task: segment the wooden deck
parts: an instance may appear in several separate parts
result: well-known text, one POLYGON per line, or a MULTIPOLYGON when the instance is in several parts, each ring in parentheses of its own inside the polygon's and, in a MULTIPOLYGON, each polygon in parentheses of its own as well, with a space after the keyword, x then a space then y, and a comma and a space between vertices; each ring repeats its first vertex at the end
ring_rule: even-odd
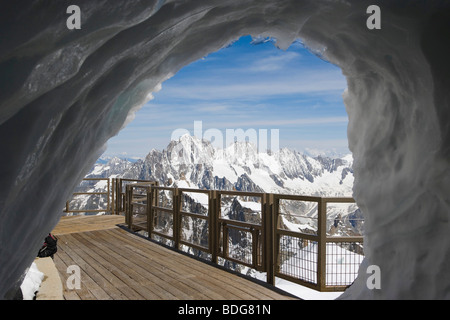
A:
POLYGON ((58 224, 52 232, 52 233, 56 235, 60 235, 81 232, 101 230, 114 228, 121 224, 124 224, 125 220, 125 216, 115 215, 103 215, 83 216, 65 216, 61 218, 58 224))
POLYGON ((58 251, 55 256, 54 261, 63 282, 64 296, 66 300, 166 300, 270 300, 274 299, 281 300, 293 299, 291 296, 273 288, 260 284, 214 266, 179 253, 141 237, 117 226, 124 223, 123 216, 79 216, 77 217, 63 217, 53 232, 58 238, 58 251), (80 289, 69 289, 65 282, 72 274, 67 272, 67 267, 75 264, 80 267, 81 285, 80 289))

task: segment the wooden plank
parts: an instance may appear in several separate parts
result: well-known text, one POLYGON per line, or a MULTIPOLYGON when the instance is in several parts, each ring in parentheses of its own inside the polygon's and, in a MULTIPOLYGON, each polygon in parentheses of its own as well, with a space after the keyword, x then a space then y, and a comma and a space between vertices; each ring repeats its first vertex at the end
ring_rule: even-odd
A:
MULTIPOLYGON (((165 266, 166 270, 171 270, 176 273, 183 275, 193 275, 205 282, 207 286, 222 294, 222 298, 247 299, 270 299, 274 297, 280 298, 280 294, 270 289, 238 276, 200 261, 191 258, 150 242, 147 240, 134 236, 133 241, 131 239, 128 240, 129 245, 146 254, 153 257, 159 263, 165 266), (132 242, 137 241, 141 242, 140 246, 132 242), (245 294, 241 294, 242 290, 245 294)), ((108 230, 108 232, 117 234, 122 233, 123 241, 127 242, 126 238, 132 236, 127 232, 120 229, 108 230)))
MULTIPOLYGON (((98 286, 104 290, 112 299, 128 299, 127 294, 128 290, 122 291, 117 288, 121 288, 120 283, 115 282, 115 280, 110 274, 109 276, 101 266, 97 266, 97 262, 89 255, 85 252, 85 248, 82 246, 78 246, 78 243, 72 243, 72 248, 70 248, 70 255, 74 257, 76 262, 82 270, 83 274, 82 281, 87 279, 84 277, 89 277, 98 284, 98 286), (81 254, 76 254, 75 251, 79 252, 81 254)), ((135 295, 130 295, 133 297, 135 295)))
POLYGON ((180 260, 177 259, 177 255, 192 262, 200 263, 199 262, 187 257, 178 254, 156 244, 146 241, 148 246, 150 244, 158 250, 146 251, 143 245, 136 246, 136 243, 132 244, 127 244, 128 248, 137 254, 148 257, 154 263, 150 266, 153 270, 159 268, 165 276, 165 281, 171 285, 185 288, 186 286, 189 287, 191 292, 194 293, 196 299, 202 298, 217 299, 236 299, 236 294, 232 295, 218 290, 218 283, 211 283, 204 279, 199 279, 207 272, 204 270, 200 273, 191 272, 193 268, 188 267, 184 264, 180 264, 180 260), (169 252, 161 252, 166 250, 169 252), (168 253, 168 255, 164 255, 164 253, 168 253))
POLYGON ((65 263, 69 260, 67 257, 63 257, 64 253, 60 248, 57 253, 58 254, 54 255, 54 259, 55 265, 60 275, 61 281, 62 279, 63 289, 63 293, 64 299, 69 300, 81 300, 81 298, 75 290, 68 290, 67 286, 66 285, 67 275, 66 270, 67 272, 67 268, 70 264, 65 263))
MULTIPOLYGON (((173 291, 174 294, 177 294, 184 299, 196 299, 207 298, 204 294, 205 288, 203 287, 196 290, 190 286, 190 283, 186 283, 184 277, 178 273, 168 268, 165 264, 169 261, 173 264, 174 260, 167 260, 167 256, 162 260, 154 258, 162 256, 157 252, 153 251, 150 255, 140 249, 141 245, 138 246, 129 239, 117 237, 117 232, 108 232, 112 237, 116 237, 118 240, 126 250, 125 254, 132 259, 138 269, 141 273, 150 277, 156 277, 164 281, 161 285, 165 286, 166 290, 173 291)), ((223 298, 223 296, 218 296, 215 298, 223 298)))
MULTIPOLYGON (((187 299, 194 299, 205 298, 201 291, 197 291, 183 283, 182 278, 179 274, 173 273, 169 270, 150 257, 145 255, 141 255, 138 250, 133 250, 134 246, 125 245, 128 250, 121 251, 122 254, 127 257, 132 257, 136 270, 147 277, 160 279, 163 282, 159 283, 161 288, 170 292, 178 298, 187 299)), ((117 238, 120 243, 124 244, 124 240, 117 238)), ((113 238, 114 234, 112 234, 113 238)))
MULTIPOLYGON (((242 279, 230 273, 196 260, 180 254, 153 243, 152 246, 137 246, 142 253, 145 250, 157 250, 155 251, 147 251, 149 255, 153 255, 157 262, 165 266, 166 270, 170 270, 182 276, 190 275, 191 283, 197 280, 201 280, 203 285, 222 295, 221 299, 238 298, 247 299, 249 295, 241 295, 241 293, 235 290, 235 287, 229 285, 229 279, 226 277, 216 277, 218 273, 222 273, 227 276, 237 277, 240 281, 238 282, 239 286, 242 279), (164 259, 158 259, 161 255, 163 249, 168 256, 164 257, 164 259), (171 263, 167 263, 167 261, 171 261, 171 263)), ((145 242, 150 242, 144 239, 138 239, 145 242)), ((117 234, 120 230, 115 230, 117 234)), ((200 287, 199 290, 203 290, 200 287)))
POLYGON ((133 279, 128 276, 126 269, 122 270, 115 265, 111 263, 111 260, 105 259, 98 250, 90 245, 83 237, 84 233, 76 233, 68 235, 68 237, 72 237, 79 245, 89 249, 85 251, 92 259, 90 264, 99 272, 107 278, 110 283, 130 299, 136 300, 149 299, 154 299, 155 297, 147 292, 140 290, 141 288, 133 279))
POLYGON ((167 285, 166 281, 168 281, 165 274, 156 272, 149 265, 148 268, 144 268, 139 265, 140 262, 145 265, 146 261, 141 261, 135 256, 131 256, 121 245, 117 245, 113 237, 98 232, 94 234, 83 233, 83 236, 94 242, 91 243, 100 249, 99 253, 105 257, 110 263, 114 263, 118 268, 122 268, 127 271, 128 276, 132 278, 148 290, 154 294, 153 299, 173 299, 180 298, 185 299, 190 297, 179 290, 167 285))
POLYGON ((188 259, 189 264, 184 263, 184 261, 170 258, 169 261, 173 261, 173 265, 168 265, 167 262, 161 261, 156 262, 163 264, 166 273, 170 271, 175 274, 178 274, 178 278, 174 278, 175 280, 186 284, 199 292, 203 292, 210 299, 245 299, 249 297, 234 289, 230 290, 227 288, 228 284, 225 284, 211 277, 211 272, 217 272, 218 269, 213 271, 207 268, 199 270, 196 269, 196 265, 197 261, 187 257, 183 257, 188 259))
POLYGON ((79 300, 92 299, 96 299, 94 295, 91 294, 84 283, 80 283, 80 288, 75 290, 69 289, 67 286, 67 280, 69 275, 67 273, 67 268, 71 265, 77 265, 81 264, 79 260, 75 262, 72 257, 67 254, 68 249, 66 246, 63 251, 60 245, 57 254, 54 255, 55 264, 60 274, 62 280, 63 286, 63 292, 64 298, 69 300, 74 299, 79 300), (64 265, 58 264, 58 259, 64 260, 64 265))
MULTIPOLYGON (((81 274, 81 280, 83 284, 87 276, 94 278, 102 285, 107 286, 108 289, 115 288, 120 292, 120 299, 145 299, 132 289, 127 283, 123 282, 119 276, 111 269, 112 268, 103 262, 105 261, 98 261, 92 251, 80 244, 79 244, 77 239, 72 236, 75 234, 69 234, 65 236, 71 243, 74 249, 78 251, 78 252, 82 258, 87 260, 89 265, 91 268, 85 270, 86 274, 81 274), (106 282, 99 280, 98 274, 102 276, 106 282)), ((74 264, 82 263, 84 261, 76 260, 74 264)))
MULTIPOLYGON (((73 257, 73 261, 72 265, 76 264, 80 269, 80 271, 83 275, 83 282, 81 283, 81 287, 89 292, 89 293, 82 291, 79 292, 79 295, 83 297, 88 297, 93 299, 104 300, 111 300, 112 298, 104 289, 104 281, 100 281, 94 272, 94 277, 89 276, 88 270, 92 269, 88 261, 84 261, 77 253, 68 247, 66 247, 65 252, 68 256, 73 257)), ((75 289, 67 288, 66 280, 65 278, 64 289, 65 292, 70 291, 77 291, 80 289, 75 289)), ((66 273, 65 277, 66 279, 68 275, 66 273)))
POLYGON ((63 281, 70 275, 66 273, 67 266, 74 264, 79 266, 82 272, 82 285, 80 290, 68 290, 64 282, 64 298, 69 299, 207 299, 233 300, 244 299, 248 300, 261 299, 290 299, 291 297, 279 293, 269 288, 229 272, 177 252, 117 227, 117 216, 87 216, 62 219, 62 223, 54 230, 61 230, 59 234, 58 251, 55 257, 55 263, 63 281), (96 225, 103 230, 83 231, 91 229, 96 225), (75 226, 73 231, 69 231, 71 222, 75 226))
POLYGON ((60 235, 77 232, 82 232, 96 230, 101 230, 105 229, 114 228, 119 224, 123 224, 125 220, 125 216, 115 215, 99 215, 89 216, 81 215, 79 216, 65 216, 61 218, 59 222, 52 232, 52 233, 56 235, 60 235))

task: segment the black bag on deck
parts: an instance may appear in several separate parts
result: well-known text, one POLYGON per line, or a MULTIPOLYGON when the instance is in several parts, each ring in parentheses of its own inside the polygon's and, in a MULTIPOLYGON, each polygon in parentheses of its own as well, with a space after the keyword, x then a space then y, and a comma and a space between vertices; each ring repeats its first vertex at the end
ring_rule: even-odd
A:
POLYGON ((51 234, 49 232, 49 234, 45 239, 45 241, 42 247, 39 251, 38 253, 38 257, 49 257, 53 258, 53 256, 57 251, 57 238, 51 234))

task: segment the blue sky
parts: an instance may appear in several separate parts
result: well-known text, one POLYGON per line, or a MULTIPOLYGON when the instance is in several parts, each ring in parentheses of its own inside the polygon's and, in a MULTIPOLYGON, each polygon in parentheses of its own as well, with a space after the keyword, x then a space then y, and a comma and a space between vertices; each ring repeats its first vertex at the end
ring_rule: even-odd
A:
POLYGON ((300 42, 296 42, 287 50, 279 50, 270 40, 255 45, 250 37, 242 37, 231 45, 207 56, 185 67, 174 76, 162 84, 162 90, 154 94, 154 99, 150 101, 137 112, 134 120, 115 137, 110 139, 105 155, 125 155, 129 157, 144 157, 152 148, 163 150, 169 144, 173 131, 182 127, 194 135, 194 121, 201 121, 203 133, 209 129, 221 130, 225 143, 226 130, 253 129, 257 132, 261 129, 272 130, 277 129, 279 133, 279 147, 288 147, 303 152, 329 151, 333 150, 340 153, 348 153, 347 142, 347 131, 348 119, 343 102, 342 95, 346 87, 346 81, 339 68, 319 58, 308 51, 300 42))

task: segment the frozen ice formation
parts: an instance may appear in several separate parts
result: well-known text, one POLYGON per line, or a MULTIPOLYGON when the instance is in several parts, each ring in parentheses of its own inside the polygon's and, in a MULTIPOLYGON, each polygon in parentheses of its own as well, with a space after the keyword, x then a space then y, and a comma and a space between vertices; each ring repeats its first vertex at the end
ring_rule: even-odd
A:
POLYGON ((0 148, 2 155, 0 159, 0 297, 8 299, 19 285, 26 269, 30 266, 43 239, 58 221, 64 202, 101 153, 107 140, 118 132, 133 114, 160 85, 185 65, 221 48, 241 36, 249 34, 258 39, 273 37, 281 49, 287 48, 294 40, 300 39, 318 55, 340 67, 349 82, 344 98, 349 117, 348 138, 354 161, 354 197, 365 215, 365 258, 356 281, 341 297, 352 299, 450 298, 450 164, 450 48, 450 5, 448 1, 344 0, 183 0, 48 1, 29 0, 25 1, 3 1, 0 5, 0 148), (74 4, 81 8, 81 29, 67 29, 67 7, 74 4), (380 8, 380 29, 368 29, 368 7, 374 3, 380 8), (367 287, 370 265, 377 265, 381 273, 381 289, 367 287))

